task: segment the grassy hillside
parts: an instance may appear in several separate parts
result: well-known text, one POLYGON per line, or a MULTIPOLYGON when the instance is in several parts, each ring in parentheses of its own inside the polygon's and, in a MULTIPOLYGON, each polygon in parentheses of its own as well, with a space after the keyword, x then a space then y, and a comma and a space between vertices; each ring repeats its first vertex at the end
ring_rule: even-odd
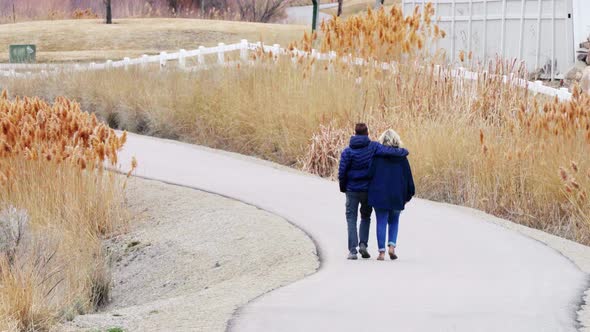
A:
POLYGON ((153 54, 162 51, 176 51, 181 48, 194 49, 201 45, 212 46, 220 42, 233 43, 245 38, 254 41, 262 40, 266 43, 279 43, 284 44, 300 38, 307 27, 303 26, 189 19, 151 18, 147 19, 126 19, 116 20, 114 25, 103 24, 101 20, 76 20, 42 21, 0 25, 0 62, 8 61, 8 44, 32 43, 37 45, 37 62, 97 61, 111 59, 115 60, 128 56, 132 57, 144 54, 153 54))

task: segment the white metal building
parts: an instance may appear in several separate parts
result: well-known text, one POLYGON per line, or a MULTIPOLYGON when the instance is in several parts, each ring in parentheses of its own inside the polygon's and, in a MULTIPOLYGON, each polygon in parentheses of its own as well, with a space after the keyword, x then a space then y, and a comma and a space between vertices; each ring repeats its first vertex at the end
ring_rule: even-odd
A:
MULTIPOLYGON (((560 77, 575 63, 575 52, 581 42, 590 35, 590 0, 430 0, 435 6, 435 17, 439 19, 439 24, 447 33, 447 37, 440 41, 438 46, 444 48, 451 59, 456 61, 459 51, 472 51, 475 59, 488 59, 500 55, 506 58, 525 59, 529 72, 543 67, 545 76, 560 77)), ((410 14, 415 6, 424 6, 427 0, 403 0, 404 12, 410 14)))

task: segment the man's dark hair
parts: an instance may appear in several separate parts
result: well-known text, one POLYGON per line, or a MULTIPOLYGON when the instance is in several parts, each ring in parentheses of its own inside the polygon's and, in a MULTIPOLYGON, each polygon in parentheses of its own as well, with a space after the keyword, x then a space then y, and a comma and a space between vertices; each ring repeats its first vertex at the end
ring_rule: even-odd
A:
POLYGON ((355 134, 357 135, 361 135, 368 136, 368 128, 366 124, 364 123, 357 123, 355 126, 355 134))

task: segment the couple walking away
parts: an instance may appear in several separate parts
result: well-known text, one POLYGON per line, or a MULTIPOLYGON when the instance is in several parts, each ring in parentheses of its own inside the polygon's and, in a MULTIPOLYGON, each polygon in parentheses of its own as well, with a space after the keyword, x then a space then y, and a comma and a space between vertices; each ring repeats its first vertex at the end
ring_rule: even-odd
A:
POLYGON ((397 133, 391 129, 386 130, 380 137, 379 142, 371 141, 368 136, 368 128, 366 124, 360 123, 355 125, 355 135, 351 137, 349 146, 342 153, 339 168, 339 179, 340 191, 346 194, 346 218, 348 226, 348 246, 349 252, 348 259, 356 260, 359 252, 363 258, 370 258, 368 251, 368 243, 372 211, 374 207, 377 220, 377 238, 379 253, 377 260, 384 260, 386 250, 385 243, 387 234, 388 252, 391 260, 397 259, 396 252, 399 219, 401 212, 414 195, 415 189, 409 162, 407 158, 409 151, 403 148, 401 139, 397 133), (357 221, 359 206, 361 215, 360 229, 357 233, 357 221))

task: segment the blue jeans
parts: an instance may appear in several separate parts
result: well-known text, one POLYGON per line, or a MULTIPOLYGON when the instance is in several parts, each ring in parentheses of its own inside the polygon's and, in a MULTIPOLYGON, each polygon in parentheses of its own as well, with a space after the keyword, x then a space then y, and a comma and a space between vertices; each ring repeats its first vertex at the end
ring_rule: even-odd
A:
POLYGON ((386 232, 388 233, 388 245, 396 246, 398 231, 399 223, 399 219, 401 211, 397 210, 391 210, 379 209, 375 208, 375 210, 377 221, 377 237, 378 247, 380 252, 384 252, 385 248, 386 232))
POLYGON ((357 254, 357 246, 363 243, 368 246, 368 242, 370 227, 370 220, 372 211, 372 207, 368 203, 368 192, 346 192, 346 216, 348 227, 348 248, 350 253, 357 254), (360 206, 361 220, 359 234, 360 232, 360 243, 358 238, 357 227, 359 204, 360 206))

